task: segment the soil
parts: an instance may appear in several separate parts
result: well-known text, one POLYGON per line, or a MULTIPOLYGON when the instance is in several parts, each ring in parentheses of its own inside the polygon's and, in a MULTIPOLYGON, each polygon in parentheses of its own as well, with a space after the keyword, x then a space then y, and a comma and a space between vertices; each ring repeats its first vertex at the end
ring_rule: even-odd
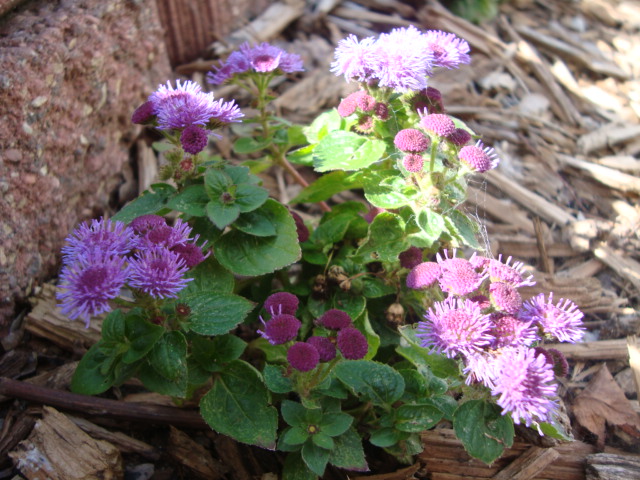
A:
MULTIPOLYGON (((636 2, 611 0, 517 0, 501 3, 498 17, 477 26, 451 14, 440 3, 387 0, 310 2, 292 22, 262 39, 302 55, 307 71, 274 86, 280 97, 275 103, 282 116, 299 123, 309 122, 317 113, 334 106, 354 88, 328 72, 335 43, 351 32, 362 37, 410 24, 424 28, 451 31, 471 43, 472 65, 437 75, 431 85, 441 90, 447 112, 463 120, 499 153, 500 169, 473 180, 466 208, 485 225, 484 242, 494 255, 512 256, 530 265, 538 282, 527 294, 551 291, 578 304, 585 313, 587 344, 558 347, 569 359, 569 374, 562 383, 562 396, 574 437, 589 446, 579 459, 582 467, 588 454, 596 451, 637 457, 640 432, 638 397, 638 303, 640 292, 639 226, 640 162, 640 7, 636 2), (601 410, 606 403, 615 404, 615 412, 601 410)), ((34 309, 17 314, 0 360, 1 386, 0 478, 33 478, 25 461, 15 465, 6 453, 20 451, 18 444, 30 436, 35 421, 45 416, 64 439, 74 429, 43 404, 78 416, 89 411, 90 425, 71 419, 93 439, 105 439, 122 455, 126 479, 218 478, 232 480, 275 479, 283 458, 280 454, 236 444, 204 427, 195 414, 181 419, 161 417, 168 400, 145 392, 139 385, 129 384, 104 396, 121 402, 143 401, 152 406, 153 415, 143 423, 134 407, 119 413, 109 404, 77 405, 74 398, 64 396, 74 363, 95 340, 99 330, 70 325, 55 312, 51 286, 43 285, 33 300, 34 309)), ((406 478, 442 479, 473 478, 455 472, 455 465, 471 465, 461 452, 456 460, 433 462, 425 454, 408 468, 377 451, 367 456, 375 478, 388 480, 406 478)), ((200 81, 213 63, 236 45, 242 35, 236 34, 203 53, 202 60, 176 67, 176 73, 200 81)), ((138 175, 119 191, 145 190, 157 169, 144 138, 135 147, 138 175)), ((286 204, 300 189, 285 172, 273 169, 262 177, 274 196, 286 204)), ((229 86, 216 90, 216 96, 246 101, 241 92, 229 86)), ((229 135, 215 143, 220 154, 231 159, 229 135)), ((319 215, 319 210, 298 205, 298 212, 307 219, 319 215)), ((346 473, 329 469, 326 479, 346 479, 346 473)), ((516 478, 557 478, 525 473, 516 478)), ((301 174, 311 181, 314 172, 301 168, 301 174)), ((344 195, 333 198, 332 203, 352 198, 344 195)), ((104 467, 117 476, 119 466, 104 467)), ((586 474, 577 467, 576 479, 586 474)), ((529 445, 534 441, 523 432, 529 445)))

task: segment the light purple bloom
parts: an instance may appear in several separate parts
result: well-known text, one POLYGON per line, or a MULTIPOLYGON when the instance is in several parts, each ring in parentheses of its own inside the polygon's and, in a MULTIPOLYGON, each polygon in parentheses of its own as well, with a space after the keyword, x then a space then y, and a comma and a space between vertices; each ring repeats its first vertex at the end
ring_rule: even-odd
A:
POLYGON ((489 354, 483 351, 477 351, 464 356, 465 367, 463 368, 463 372, 467 377, 464 382, 468 385, 479 382, 490 388, 495 388, 494 380, 495 375, 493 371, 493 357, 489 354))
POLYGON ((173 227, 166 225, 161 225, 151 229, 141 238, 140 245, 148 248, 152 248, 160 246, 169 249, 179 245, 185 244, 192 240, 189 237, 191 233, 191 228, 188 223, 185 222, 180 219, 177 219, 173 227))
POLYGON ((404 152, 417 153, 421 153, 426 151, 430 144, 430 140, 422 131, 412 128, 408 128, 399 131, 394 138, 394 145, 400 150, 404 152))
POLYGON ((461 148, 458 154, 460 161, 466 165, 470 169, 482 173, 497 167, 499 163, 499 159, 494 149, 490 147, 485 147, 482 141, 478 140, 475 145, 468 145, 461 148))
POLYGON ((502 262, 502 255, 499 255, 497 260, 495 259, 487 259, 486 266, 489 276, 492 281, 500 281, 511 285, 517 288, 525 286, 532 286, 536 284, 531 274, 525 277, 526 273, 522 262, 514 262, 512 266, 510 263, 513 257, 509 256, 506 261, 502 262))
POLYGON ((59 301, 62 313, 72 319, 83 318, 88 328, 90 317, 107 311, 112 310, 109 301, 117 297, 127 278, 128 271, 124 258, 114 255, 105 254, 98 251, 92 251, 76 257, 73 262, 64 266, 61 272, 59 290, 56 294, 59 301))
POLYGON ((502 415, 509 414, 518 425, 522 420, 527 427, 536 421, 548 421, 553 413, 557 408, 557 404, 552 397, 556 395, 557 384, 553 383, 554 377, 553 369, 543 354, 536 354, 535 349, 519 347, 502 349, 495 358, 493 368, 494 380, 493 395, 498 396, 497 404, 503 408, 502 415))
POLYGON ((584 329, 582 321, 583 315, 576 304, 567 299, 560 299, 555 305, 553 302, 553 293, 549 293, 549 299, 545 301, 545 295, 542 293, 524 303, 520 315, 522 319, 531 321, 539 325, 545 334, 556 338, 562 342, 569 342, 574 343, 580 341, 584 333, 584 329))
POLYGON ((136 234, 141 235, 145 235, 149 231, 155 228, 167 225, 166 224, 166 220, 162 217, 158 215, 148 214, 137 217, 130 222, 129 226, 133 229, 136 234))
POLYGON ((490 316, 492 323, 491 333, 494 337, 491 344, 491 349, 499 349, 504 347, 517 346, 529 346, 539 339, 536 327, 532 325, 532 321, 526 321, 511 315, 507 315, 495 313, 490 316))
POLYGON ((509 284, 501 282, 492 282, 489 287, 491 303, 498 310, 505 313, 513 315, 519 311, 522 305, 522 299, 516 288, 509 284))
POLYGON ((373 80, 378 69, 378 54, 376 46, 376 40, 372 37, 368 37, 359 41, 356 36, 351 34, 347 37, 339 41, 335 53, 335 60, 331 65, 331 71, 337 75, 343 75, 347 81, 354 80, 361 82, 366 82, 373 80))
POLYGON ((184 261, 187 267, 190 269, 203 262, 211 254, 207 251, 206 256, 202 251, 207 242, 205 241, 202 246, 198 246, 196 243, 198 236, 197 234, 190 242, 176 245, 170 248, 170 250, 177 253, 184 261))
POLYGON ((428 114, 421 117, 420 124, 421 127, 428 132, 440 137, 446 137, 455 131, 455 124, 448 115, 435 113, 433 114, 428 114))
POLYGON ((115 255, 127 255, 132 249, 136 247, 137 239, 133 230, 122 222, 118 221, 113 221, 102 218, 98 220, 93 219, 89 222, 84 222, 77 227, 66 239, 67 245, 62 248, 65 263, 73 261, 76 257, 92 252, 98 252, 102 255, 106 256, 115 255))
POLYGON ((477 273, 470 261, 465 259, 455 257, 455 251, 454 249, 452 258, 448 258, 448 253, 445 249, 444 254, 444 259, 438 252, 436 259, 442 270, 442 274, 439 280, 440 285, 443 291, 456 295, 465 295, 477 290, 486 278, 486 274, 477 273))
POLYGON ((155 298, 177 298, 178 294, 193 278, 183 278, 188 268, 182 257, 177 253, 162 247, 141 250, 130 262, 131 269, 129 279, 130 286, 150 295, 155 298))
POLYGON ((471 300, 450 296, 442 302, 436 302, 426 315, 426 321, 419 322, 417 336, 422 339, 422 347, 433 349, 436 353, 443 353, 450 359, 458 354, 470 355, 489 345, 492 339, 490 332, 491 324, 489 315, 482 314, 480 306, 471 300))
POLYGON ((458 38, 455 34, 436 30, 429 30, 423 34, 429 48, 433 53, 433 66, 442 67, 449 69, 456 68, 461 64, 470 64, 469 45, 465 40, 458 38))

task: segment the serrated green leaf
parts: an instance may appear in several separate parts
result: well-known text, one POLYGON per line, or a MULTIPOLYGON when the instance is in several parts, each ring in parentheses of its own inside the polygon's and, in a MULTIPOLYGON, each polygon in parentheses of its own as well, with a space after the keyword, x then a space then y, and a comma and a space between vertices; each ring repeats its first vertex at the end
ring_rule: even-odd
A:
POLYGON ((219 200, 220 196, 231 188, 234 184, 234 182, 230 175, 229 175, 220 169, 216 168, 208 168, 204 175, 205 185, 205 190, 210 199, 215 200, 219 200))
POLYGON ((235 222, 233 226, 239 230, 250 235, 265 237, 276 235, 276 227, 273 223, 268 215, 264 215, 260 208, 256 210, 241 214, 235 222))
POLYGON ((148 214, 156 214, 167 207, 167 202, 175 193, 177 189, 167 184, 158 183, 160 184, 153 184, 144 192, 138 197, 126 205, 117 213, 112 218, 113 221, 121 221, 127 224, 137 217, 148 214))
POLYGON ((363 332, 367 340, 368 348, 367 353, 364 358, 364 360, 370 360, 374 358, 378 351, 381 342, 380 337, 371 325, 369 318, 368 311, 366 310, 354 320, 354 325, 362 332, 363 332))
POLYGON ((106 342, 112 342, 121 343, 125 341, 125 314, 119 309, 115 309, 106 316, 102 324, 102 339, 106 342))
POLYGON ((185 325, 192 331, 204 335, 219 335, 227 333, 237 325, 242 322, 249 312, 254 308, 254 304, 243 297, 237 295, 203 291, 190 294, 181 297, 184 302, 190 307, 191 311, 188 322, 185 325))
POLYGON ((354 471, 365 472, 369 470, 365 457, 361 439, 354 428, 350 428, 343 434, 334 438, 335 446, 330 452, 329 457, 329 462, 337 467, 354 471))
POLYGON ((406 433, 397 430, 391 427, 385 427, 373 431, 370 436, 369 442, 374 445, 383 448, 390 447, 394 445, 406 437, 406 433))
POLYGON ((201 398, 200 409, 203 419, 217 432, 231 437, 238 441, 274 450, 276 443, 276 433, 278 421, 278 414, 276 409, 270 405, 270 395, 258 371, 247 363, 239 360, 233 360, 217 377, 211 390, 201 398))
POLYGON ((308 417, 307 419, 308 409, 299 403, 289 400, 283 400, 281 406, 281 414, 286 423, 292 426, 300 426, 305 428, 308 424, 308 417))
POLYGON ((356 394, 362 397, 364 401, 369 401, 378 406, 389 406, 401 397, 404 391, 404 380, 400 374, 391 367, 387 365, 367 360, 346 360, 336 365, 335 370, 336 377, 356 394))
POLYGON ((352 424, 354 419, 352 416, 345 413, 333 413, 329 415, 325 414, 319 426, 320 432, 321 432, 331 437, 335 437, 341 435, 349 429, 352 424))
POLYGON ((151 365, 148 360, 142 361, 138 370, 137 375, 147 389, 160 394, 180 398, 186 398, 188 387, 188 375, 185 367, 184 375, 180 375, 172 380, 167 378, 162 375, 151 365))
POLYGON ((285 459, 282 475, 282 480, 317 480, 317 475, 308 469, 299 452, 295 452, 287 455, 285 459))
POLYGON ((101 350, 102 342, 100 341, 90 348, 83 356, 75 370, 71 382, 71 390, 75 393, 86 395, 96 395, 104 392, 110 388, 114 383, 114 378, 111 372, 101 372, 102 368, 108 356, 101 350))
POLYGON ((445 218, 440 214, 429 209, 424 209, 417 214, 417 224, 420 230, 417 234, 411 235, 411 238, 419 237, 422 241, 423 245, 427 244, 430 246, 439 239, 442 233, 446 231, 446 227, 445 218))
POLYGON ((202 184, 189 185, 182 191, 171 197, 166 206, 177 211, 186 213, 193 216, 201 217, 206 215, 206 205, 209 201, 209 199, 202 184))
POLYGON ((234 205, 237 205, 242 213, 251 212, 264 204, 269 195, 268 191, 263 187, 246 183, 238 184, 236 188, 234 205))
POLYGON ((392 209, 396 209, 410 204, 411 200, 407 195, 405 190, 407 186, 405 180, 400 176, 396 170, 387 170, 379 172, 370 172, 364 177, 363 182, 364 194, 367 200, 374 206, 381 208, 392 209))
POLYGON ((212 338, 206 338, 194 335, 191 339, 191 357, 206 370, 210 372, 220 371, 225 363, 238 359, 242 354, 247 346, 246 342, 234 335, 227 334, 216 336, 212 338))
POLYGON ((303 446, 301 452, 302 457, 305 463, 310 470, 319 476, 323 476, 328 461, 330 450, 318 446, 311 442, 306 442, 303 446))
POLYGON ((368 276, 364 276, 362 279, 363 288, 361 293, 367 298, 377 298, 388 295, 396 293, 396 287, 390 284, 387 284, 383 279, 375 277, 368 276))
POLYGON ((168 331, 157 341, 149 353, 148 357, 149 361, 159 374, 170 380, 175 380, 180 376, 187 376, 187 342, 183 334, 178 331, 168 331))
POLYGON ((330 449, 334 448, 334 442, 331 437, 320 432, 313 435, 311 437, 312 442, 317 446, 326 449, 330 450, 330 449))
POLYGON ((364 262, 378 261, 389 262, 395 261, 400 253, 406 250, 409 245, 405 237, 405 223, 398 215, 388 212, 382 212, 375 217, 369 227, 368 236, 360 246, 355 254, 357 257, 362 258, 364 262))
POLYGON ((395 428, 401 431, 412 433, 418 433, 433 428, 443 417, 443 413, 437 408, 428 404, 406 404, 400 406, 396 411, 396 419, 395 428))
POLYGON ((362 188, 362 182, 360 173, 348 173, 341 170, 337 170, 322 176, 305 188, 293 199, 289 202, 290 204, 303 203, 314 203, 327 200, 334 195, 343 191, 362 188))
POLYGON ((266 364, 264 369, 263 374, 267 387, 271 392, 283 394, 293 391, 294 387, 292 380, 288 377, 284 376, 285 371, 286 371, 284 367, 277 365, 266 364))
POLYGON ((456 435, 462 442, 465 449, 471 456, 480 460, 487 464, 491 464, 495 460, 500 457, 505 448, 511 447, 513 443, 514 431, 513 421, 509 415, 501 415, 501 408, 491 402, 480 400, 470 400, 459 406, 454 415, 453 425, 456 435))
POLYGON ((188 272, 187 278, 193 278, 179 294, 179 301, 183 302, 184 297, 194 294, 203 292, 232 293, 235 285, 235 280, 233 275, 219 264, 213 256, 211 256, 188 272))
POLYGON ((482 249, 477 238, 478 225, 464 214, 457 210, 453 210, 444 218, 446 225, 448 231, 453 238, 456 239, 459 247, 467 246, 476 250, 482 249))
POLYGON ((311 144, 316 144, 326 136, 329 132, 340 129, 344 126, 344 121, 335 108, 326 112, 321 113, 318 117, 315 118, 309 126, 303 128, 303 132, 306 137, 307 142, 311 144))
POLYGON ((276 235, 269 237, 258 237, 236 230, 232 230, 221 237, 216 246, 216 256, 219 262, 226 268, 239 275, 254 276, 270 273, 293 263, 300 258, 301 252, 295 223, 286 207, 274 200, 268 198, 263 207, 269 213, 276 228, 276 235))
POLYGON ((139 360, 148 354, 155 344, 162 336, 165 330, 162 326, 153 324, 133 311, 128 313, 125 319, 125 332, 129 345, 128 349, 122 358, 123 363, 131 364, 139 360))
POLYGON ((334 170, 342 170, 351 171, 365 168, 381 159, 384 154, 386 149, 386 145, 384 141, 361 136, 355 133, 341 130, 337 130, 330 133, 319 142, 314 151, 314 167, 316 171, 323 172, 334 170))
POLYGON ((222 230, 223 229, 235 221, 240 216, 240 207, 234 203, 226 203, 216 200, 211 200, 206 205, 206 213, 208 217, 214 224, 218 228, 222 230))

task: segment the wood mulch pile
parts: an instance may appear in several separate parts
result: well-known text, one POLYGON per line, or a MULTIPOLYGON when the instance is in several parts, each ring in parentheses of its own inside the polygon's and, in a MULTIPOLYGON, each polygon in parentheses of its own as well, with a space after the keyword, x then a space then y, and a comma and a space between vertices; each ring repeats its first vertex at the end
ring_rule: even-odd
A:
MULTIPOLYGON (((485 244, 494 255, 512 256, 531 265, 538 283, 527 294, 551 291, 578 304, 584 312, 588 331, 585 344, 554 346, 569 358, 570 374, 561 384, 567 423, 578 441, 561 445, 520 430, 518 442, 490 467, 470 459, 447 428, 424 433, 425 450, 411 467, 393 465, 386 459, 371 462, 378 475, 348 478, 457 480, 462 479, 640 479, 640 424, 638 396, 640 385, 640 345, 637 341, 640 288, 640 177, 640 4, 629 0, 515 0, 502 4, 499 17, 479 28, 451 14, 439 2, 404 2, 397 0, 293 0, 272 3, 259 18, 210 48, 202 60, 177 67, 176 72, 202 82, 211 65, 244 41, 270 41, 303 56, 307 70, 294 81, 286 80, 275 86, 281 95, 275 103, 283 117, 305 123, 355 88, 328 72, 335 43, 349 33, 367 37, 394 27, 410 25, 453 32, 471 43, 473 64, 454 71, 438 73, 431 84, 442 91, 447 112, 463 120, 500 154, 500 168, 473 180, 466 208, 486 226, 485 244)), ((239 445, 208 430, 195 410, 175 408, 169 400, 133 386, 113 391, 111 398, 80 397, 67 393, 75 359, 99 338, 100 322, 88 328, 63 318, 56 309, 52 285, 43 286, 30 314, 16 320, 11 335, 2 341, 7 352, 0 360, 0 389, 3 420, 0 436, 0 478, 56 479, 115 478, 146 479, 193 478, 243 480, 251 478, 274 479, 278 464, 277 455, 239 445)), ((137 144, 137 173, 119 190, 122 197, 147 188, 157 171, 157 159, 142 138, 137 144)), ((295 196, 299 187, 275 168, 264 180, 284 203, 295 196)), ((215 94, 243 102, 242 92, 223 86, 215 94)), ((216 143, 221 153, 231 159, 229 140, 216 143)), ((329 471, 326 478, 346 479, 343 473, 329 471)), ((302 213, 312 217, 317 212, 305 209, 302 213)), ((314 173, 302 170, 310 180, 314 173)))

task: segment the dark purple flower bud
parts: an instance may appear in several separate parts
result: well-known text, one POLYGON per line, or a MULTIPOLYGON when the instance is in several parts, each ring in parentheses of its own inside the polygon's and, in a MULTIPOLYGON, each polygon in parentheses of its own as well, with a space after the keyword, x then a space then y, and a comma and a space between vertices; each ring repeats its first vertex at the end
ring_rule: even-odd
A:
POLYGON ((374 107, 373 112, 374 116, 383 121, 387 120, 389 117, 388 107, 387 105, 383 103, 377 102, 374 107))
POLYGON ((456 128, 451 134, 447 136, 447 139, 457 146, 461 147, 466 145, 471 139, 471 134, 467 131, 461 128, 456 128))
POLYGON ((163 217, 156 215, 150 214, 146 214, 148 215, 143 215, 136 218, 131 221, 130 226, 136 234, 140 235, 144 235, 151 230, 159 227, 166 226, 166 221, 163 217))
POLYGON ((344 328, 339 331, 337 337, 337 346, 345 359, 356 360, 364 358, 368 350, 368 345, 366 337, 357 329, 352 327, 344 328))
POLYGON ((446 137, 452 133, 456 128, 454 123, 448 115, 444 114, 429 114, 422 117, 420 124, 423 129, 440 137, 446 137))
POLYGON ((440 278, 442 274, 442 270, 439 264, 434 262, 423 262, 414 267, 408 275, 407 274, 406 284, 408 288, 417 289, 425 289, 435 284, 440 278))
POLYGON ((330 339, 326 337, 316 336, 311 336, 307 341, 307 343, 311 344, 317 349, 319 353, 319 357, 321 362, 326 362, 330 361, 335 358, 336 354, 336 348, 334 344, 330 339))
POLYGON ((386 211, 385 209, 377 207, 373 207, 362 217, 370 224, 373 220, 378 214, 386 211))
POLYGON ((422 263, 422 259, 423 251, 417 247, 413 246, 407 250, 399 254, 400 265, 404 268, 412 269, 421 263, 422 263))
POLYGON ((132 115, 131 119, 132 123, 137 124, 143 124, 148 123, 152 121, 155 115, 154 106, 153 102, 147 101, 141 105, 136 109, 132 115))
POLYGON ((433 87, 427 87, 423 92, 426 97, 429 104, 428 109, 428 113, 443 113, 444 111, 442 96, 441 92, 437 89, 433 87))
POLYGON ((567 360, 563 353, 556 349, 551 348, 547 350, 553 360, 553 366, 555 375, 562 378, 568 376, 569 366, 567 360))
POLYGON ((394 139, 394 145, 400 150, 404 152, 417 153, 421 153, 427 150, 430 144, 430 140, 419 130, 411 128, 399 130, 394 139))
POLYGON ((317 319, 317 324, 329 329, 338 330, 349 327, 351 325, 352 321, 351 317, 345 312, 337 309, 330 309, 317 319))
POLYGON ((278 292, 268 296, 264 303, 264 307, 267 312, 273 316, 280 315, 280 314, 295 315, 298 308, 299 302, 298 298, 293 294, 286 292, 278 292))
POLYGON ((273 317, 272 319, 265 323, 262 331, 258 330, 258 332, 272 344, 277 345, 283 344, 293 339, 297 336, 301 323, 299 320, 292 315, 288 314, 280 314, 273 317))
POLYGON ((208 136, 207 131, 195 125, 190 125, 185 128, 180 136, 180 140, 183 150, 188 153, 194 155, 204 150, 208 142, 208 136))
POLYGON ((307 372, 312 370, 316 367, 320 360, 320 355, 317 349, 311 344, 303 342, 297 342, 289 348, 287 355, 287 359, 291 366, 295 369, 302 372, 307 372))
POLYGON ((420 154, 408 153, 410 154, 406 154, 402 161, 402 166, 409 172, 414 173, 421 172, 423 168, 424 164, 424 157, 420 154))
POLYGON ((304 242, 309 239, 310 233, 301 216, 297 213, 291 210, 289 210, 295 222, 298 239, 299 242, 304 242))
POLYGON ((481 310, 485 310, 492 307, 490 299, 484 295, 478 295, 471 297, 470 300, 475 303, 478 304, 481 310))

